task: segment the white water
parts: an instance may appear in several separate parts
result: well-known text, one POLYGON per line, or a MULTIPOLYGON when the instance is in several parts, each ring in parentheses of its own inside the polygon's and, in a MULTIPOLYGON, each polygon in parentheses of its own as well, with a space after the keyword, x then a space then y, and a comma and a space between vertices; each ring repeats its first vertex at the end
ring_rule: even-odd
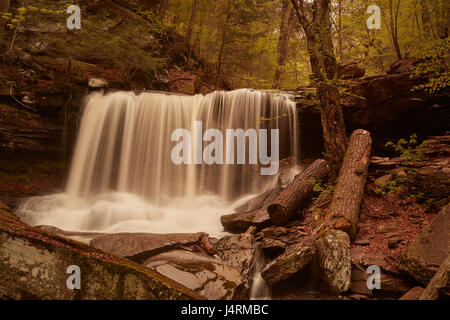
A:
POLYGON ((106 95, 95 93, 89 96, 83 115, 65 193, 32 198, 22 203, 17 212, 22 219, 33 225, 51 225, 67 230, 115 232, 150 232, 159 233, 204 231, 214 235, 221 231, 220 216, 232 212, 239 198, 263 191, 272 185, 277 177, 261 177, 258 165, 173 165, 170 152, 177 142, 171 142, 171 133, 178 128, 191 129, 195 120, 203 121, 203 130, 214 128, 221 130, 238 128, 242 129, 279 128, 279 119, 287 119, 292 156, 297 157, 297 123, 295 117, 295 104, 284 96, 275 97, 265 93, 242 89, 230 92, 216 92, 206 95, 185 96, 160 93, 145 93, 138 95, 127 92, 118 92, 106 95), (260 118, 277 119, 261 123, 260 118))

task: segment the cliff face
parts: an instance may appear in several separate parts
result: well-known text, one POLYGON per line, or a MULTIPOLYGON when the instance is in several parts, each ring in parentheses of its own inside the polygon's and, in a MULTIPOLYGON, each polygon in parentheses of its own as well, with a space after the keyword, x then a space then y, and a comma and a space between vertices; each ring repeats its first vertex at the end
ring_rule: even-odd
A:
MULTIPOLYGON (((69 15, 65 13, 65 1, 36 0, 32 5, 41 10, 29 10, 17 28, 3 34, 3 41, 0 45, 0 155, 0 199, 14 207, 20 197, 61 190, 64 173, 68 167, 84 98, 93 90, 108 88, 123 90, 161 90, 192 94, 196 92, 209 92, 218 88, 207 74, 208 65, 198 57, 182 38, 151 17, 145 15, 145 9, 134 8, 129 1, 79 1, 81 12, 81 30, 69 31, 65 25, 69 15)), ((13 7, 8 11, 15 12, 13 7)))
MULTIPOLYGON (((373 138, 375 154, 383 154, 385 143, 407 137, 415 133, 420 137, 424 139, 429 136, 445 134, 450 122, 450 92, 448 88, 434 95, 429 95, 412 89, 419 84, 427 81, 426 77, 415 77, 410 68, 405 68, 382 75, 358 79, 348 80, 343 87, 342 104, 348 136, 356 129, 364 129, 370 131, 373 138)), ((320 113, 319 106, 316 100, 311 98, 314 94, 314 90, 307 88, 296 91, 296 100, 299 111, 301 130, 300 143, 303 157, 318 157, 324 151, 320 121, 320 113)))

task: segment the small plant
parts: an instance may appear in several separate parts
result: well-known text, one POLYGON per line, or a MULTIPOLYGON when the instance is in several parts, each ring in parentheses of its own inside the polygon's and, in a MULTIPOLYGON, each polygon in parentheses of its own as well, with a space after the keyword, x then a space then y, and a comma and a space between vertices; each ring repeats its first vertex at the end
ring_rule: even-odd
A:
POLYGON ((399 180, 393 180, 383 184, 378 183, 377 185, 377 189, 375 191, 376 194, 380 196, 385 196, 383 195, 389 194, 400 193, 404 191, 403 187, 399 185, 403 182, 399 180))
MULTIPOLYGON (((397 143, 389 142, 385 143, 385 148, 395 153, 399 157, 404 159, 402 165, 408 165, 415 162, 423 157, 423 151, 414 151, 418 144, 418 138, 417 134, 412 134, 408 140, 404 139, 399 139, 397 143)), ((423 147, 425 142, 419 146, 423 147)))

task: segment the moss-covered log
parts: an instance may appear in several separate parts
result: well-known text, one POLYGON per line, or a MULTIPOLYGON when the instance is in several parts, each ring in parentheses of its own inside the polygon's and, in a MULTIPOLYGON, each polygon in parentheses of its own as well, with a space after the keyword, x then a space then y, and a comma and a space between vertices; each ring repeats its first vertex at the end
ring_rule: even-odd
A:
POLYGON ((286 187, 275 199, 271 205, 270 204, 267 210, 273 223, 276 225, 281 225, 285 223, 311 198, 314 187, 318 182, 326 178, 329 173, 329 167, 327 161, 320 159, 314 162, 304 171, 295 178, 293 182, 286 187))
POLYGON ((342 230, 348 233, 351 239, 354 239, 357 233, 357 226, 361 204, 369 167, 372 141, 370 133, 364 130, 355 130, 351 136, 344 160, 339 176, 337 186, 333 196, 333 200, 327 214, 327 218, 331 223, 334 229, 342 230))

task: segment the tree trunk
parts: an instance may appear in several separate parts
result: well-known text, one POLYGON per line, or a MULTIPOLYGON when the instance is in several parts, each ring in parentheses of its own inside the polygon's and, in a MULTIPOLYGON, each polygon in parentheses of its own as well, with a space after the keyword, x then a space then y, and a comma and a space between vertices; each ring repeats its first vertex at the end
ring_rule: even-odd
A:
POLYGON ((280 26, 280 33, 278 45, 277 60, 277 67, 275 72, 274 83, 274 89, 281 89, 281 81, 282 69, 285 64, 287 56, 289 42, 293 24, 293 9, 290 0, 285 0, 283 3, 282 14, 280 26))
POLYGON ((290 218, 311 198, 314 187, 320 180, 327 178, 329 171, 328 163, 324 159, 319 159, 313 163, 304 171, 295 178, 293 182, 286 187, 275 199, 271 205, 269 205, 267 210, 274 225, 282 225, 289 221, 290 218))
POLYGON ((389 0, 390 20, 391 30, 391 34, 394 48, 396 52, 397 56, 399 60, 402 60, 402 55, 398 40, 398 22, 399 8, 401 0, 397 0, 397 5, 395 9, 394 8, 393 0, 389 0))
POLYGON ((197 0, 193 0, 192 6, 190 19, 188 25, 185 38, 186 38, 187 43, 191 43, 192 34, 195 20, 197 12, 197 0))
POLYGON ((159 8, 159 12, 160 20, 163 21, 165 17, 166 12, 168 8, 168 1, 170 0, 161 0, 160 6, 159 8))
POLYGON ((223 26, 223 30, 221 39, 221 43, 218 55, 217 70, 217 80, 218 82, 221 78, 223 57, 226 40, 227 38, 228 26, 231 16, 231 0, 228 0, 227 5, 225 22, 223 26))
POLYGON ((344 120, 341 106, 339 90, 336 83, 336 74, 337 64, 334 52, 331 29, 330 12, 330 0, 315 0, 312 5, 309 15, 304 1, 292 0, 297 16, 306 34, 308 50, 313 76, 317 84, 317 91, 321 104, 321 118, 326 154, 326 158, 330 164, 332 178, 337 177, 344 158, 347 141, 344 120))
MULTIPOLYGON (((0 0, 0 12, 7 12, 9 8, 10 4, 10 0, 0 0)), ((4 19, 0 19, 0 49, 3 43, 3 39, 5 26, 6 24, 4 19)))
POLYGON ((364 187, 366 182, 370 160, 371 148, 372 140, 369 132, 361 129, 352 133, 348 147, 339 177, 337 186, 333 196, 333 201, 327 213, 327 219, 331 224, 333 228, 347 232, 352 240, 357 235, 357 225, 359 218, 360 207, 362 202, 364 187))
POLYGON ((338 3, 338 32, 339 50, 339 56, 340 62, 343 62, 343 44, 342 25, 342 4, 343 0, 339 0, 338 3))

